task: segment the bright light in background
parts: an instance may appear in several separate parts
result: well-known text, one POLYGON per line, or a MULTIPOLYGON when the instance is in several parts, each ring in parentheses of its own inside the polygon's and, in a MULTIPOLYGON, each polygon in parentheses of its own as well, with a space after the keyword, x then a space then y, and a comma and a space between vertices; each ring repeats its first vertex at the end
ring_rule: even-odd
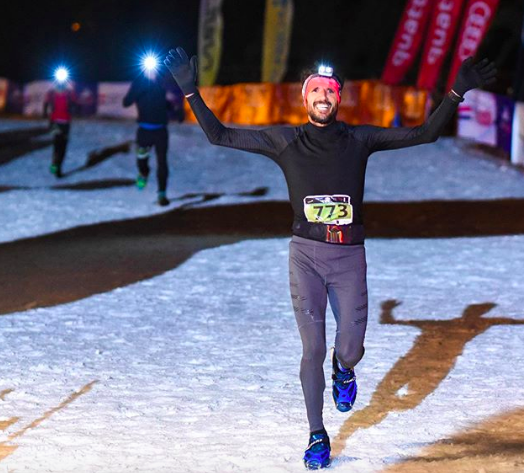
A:
POLYGON ((64 83, 69 77, 69 72, 66 68, 61 66, 56 69, 54 75, 56 81, 60 83, 64 83))
POLYGON ((157 57, 158 56, 152 55, 154 54, 148 53, 142 60, 142 66, 145 71, 150 72, 157 70, 159 66, 159 61, 157 57))

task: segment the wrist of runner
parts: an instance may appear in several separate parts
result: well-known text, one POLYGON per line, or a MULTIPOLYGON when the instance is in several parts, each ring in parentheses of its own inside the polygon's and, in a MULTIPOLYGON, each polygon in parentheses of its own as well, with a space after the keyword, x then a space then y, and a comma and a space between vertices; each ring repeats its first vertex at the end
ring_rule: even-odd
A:
POLYGON ((184 95, 187 98, 197 93, 198 91, 195 84, 193 83, 188 82, 183 84, 178 84, 184 95))
POLYGON ((463 95, 461 95, 456 91, 452 88, 447 94, 448 96, 453 102, 460 103, 464 101, 464 99, 463 95))

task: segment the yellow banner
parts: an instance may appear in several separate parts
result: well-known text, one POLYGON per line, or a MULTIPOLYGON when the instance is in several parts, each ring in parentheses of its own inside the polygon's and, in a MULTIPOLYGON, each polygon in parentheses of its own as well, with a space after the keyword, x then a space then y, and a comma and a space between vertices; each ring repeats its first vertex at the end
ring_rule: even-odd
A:
POLYGON ((283 80, 287 66, 293 19, 293 0, 266 0, 265 18, 263 48, 262 69, 262 82, 279 83, 283 80))
POLYGON ((219 70, 222 47, 223 19, 222 14, 222 0, 200 0, 199 24, 198 41, 198 80, 200 86, 209 86, 214 85, 219 70))

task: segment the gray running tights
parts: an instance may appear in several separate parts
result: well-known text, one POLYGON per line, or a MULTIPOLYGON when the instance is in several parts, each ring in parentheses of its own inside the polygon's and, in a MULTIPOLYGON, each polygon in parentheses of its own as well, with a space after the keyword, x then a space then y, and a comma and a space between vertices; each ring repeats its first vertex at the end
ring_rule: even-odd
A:
POLYGON ((290 245, 289 259, 290 289, 293 307, 303 347, 300 371, 300 376, 311 432, 324 428, 322 416, 325 381, 323 366, 327 351, 326 346, 325 316, 328 298, 336 321, 335 349, 337 358, 345 368, 354 367, 364 355, 364 340, 367 323, 368 306, 366 272, 366 261, 364 245, 340 245, 321 242, 293 236, 290 245))

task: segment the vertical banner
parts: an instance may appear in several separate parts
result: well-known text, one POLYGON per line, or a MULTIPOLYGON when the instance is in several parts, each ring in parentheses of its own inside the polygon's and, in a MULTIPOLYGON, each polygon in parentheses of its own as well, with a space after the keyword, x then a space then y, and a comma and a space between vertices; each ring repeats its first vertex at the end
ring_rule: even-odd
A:
POLYGON ((515 111, 513 119, 513 125, 511 153, 511 162, 517 165, 524 166, 524 103, 517 103, 515 107, 515 111))
POLYGON ((459 68, 463 61, 470 56, 474 56, 478 48, 488 29, 490 23, 498 6, 499 0, 469 0, 465 11, 453 60, 447 84, 447 89, 451 88, 455 79, 459 68))
POLYGON ((434 89, 438 79, 442 65, 449 49, 456 31, 464 0, 437 0, 433 10, 430 25, 429 32, 426 38, 420 69, 417 82, 417 87, 431 91, 434 89))
POLYGON ((293 0, 266 0, 263 47, 262 70, 262 82, 280 83, 282 81, 286 71, 287 65, 293 20, 293 0))
POLYGON ((198 81, 200 86, 209 86, 214 85, 219 70, 222 46, 223 21, 222 12, 222 0, 200 0, 199 24, 198 41, 198 81))
POLYGON ((393 42, 382 76, 382 82, 391 85, 396 85, 401 82, 412 65, 420 48, 423 37, 435 0, 408 0, 393 42))

